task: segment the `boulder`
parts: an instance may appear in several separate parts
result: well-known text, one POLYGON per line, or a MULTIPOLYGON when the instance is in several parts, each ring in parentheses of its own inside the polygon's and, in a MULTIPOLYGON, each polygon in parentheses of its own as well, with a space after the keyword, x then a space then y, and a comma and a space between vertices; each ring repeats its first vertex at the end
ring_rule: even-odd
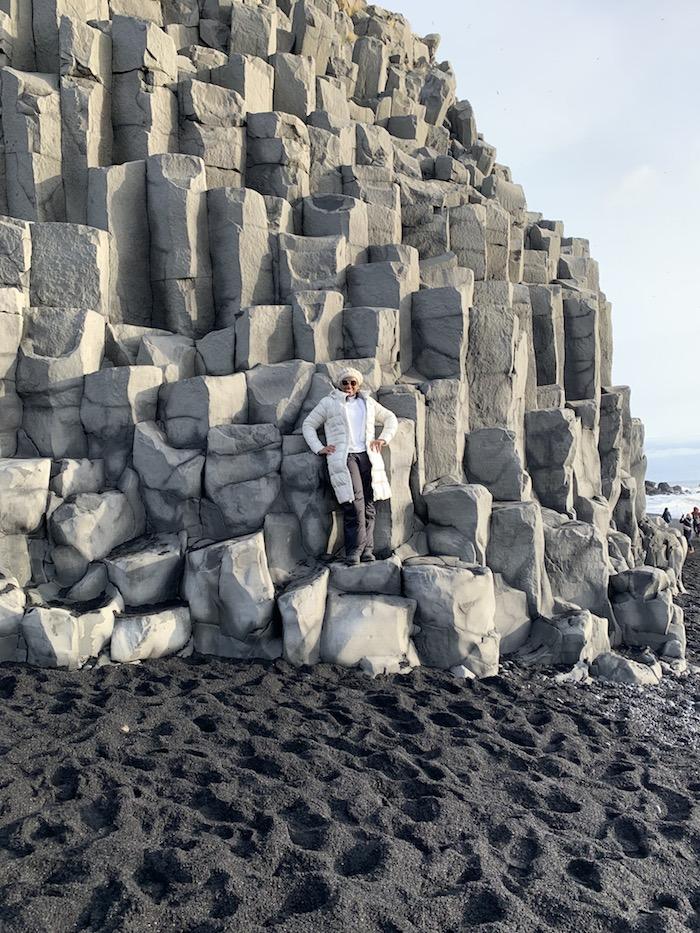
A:
POLYGON ((248 658, 273 658, 281 656, 282 643, 273 628, 274 588, 267 564, 262 531, 257 533, 190 550, 187 556, 183 589, 195 626, 195 645, 198 651, 227 657, 248 658))
POLYGON ((310 386, 314 370, 313 364, 302 360, 292 360, 288 362, 257 366, 246 374, 248 393, 248 421, 252 424, 276 424, 283 435, 293 430, 302 405, 310 386))
POLYGON ((471 431, 466 438, 465 467, 467 477, 470 483, 479 484, 487 488, 496 501, 517 501, 526 500, 531 497, 531 482, 528 474, 523 467, 521 454, 518 449, 516 436, 513 432, 503 428, 493 427, 471 431))
POLYGON ((527 462, 535 493, 543 506, 561 513, 573 515, 574 492, 573 467, 580 435, 580 427, 573 412, 568 409, 550 409, 528 412, 525 417, 527 462))
POLYGON ((100 491, 105 487, 104 464, 103 460, 73 459, 54 460, 52 464, 50 487, 52 492, 61 499, 80 493, 95 493, 100 491))
POLYGON ((413 667, 418 664, 418 658, 411 638, 416 604, 414 600, 397 597, 362 594, 331 593, 328 598, 326 613, 321 634, 320 657, 322 661, 349 667, 358 665, 363 658, 380 657, 384 658, 391 657, 404 660, 413 667))
POLYGON ((101 607, 81 613, 60 607, 36 606, 27 611, 22 620, 22 634, 27 646, 27 659, 29 663, 40 667, 78 669, 90 658, 97 657, 109 642, 114 628, 115 615, 123 609, 123 605, 119 599, 111 598, 101 607))
POLYGON ((492 499, 490 492, 484 486, 460 484, 448 477, 431 483, 424 488, 423 494, 428 513, 429 523, 426 530, 431 554, 456 557, 470 564, 475 563, 485 565, 488 542, 492 499))
POLYGON ((527 593, 509 586, 501 574, 495 573, 494 578, 494 589, 496 606, 495 617, 495 627, 500 637, 500 656, 506 656, 514 653, 527 641, 530 634, 532 624, 528 607, 527 593))
POLYGON ((26 604, 26 596, 18 581, 6 571, 0 568, 0 662, 26 660, 26 651, 21 633, 21 626, 26 604))
POLYGON ((487 550, 486 562, 493 572, 500 574, 508 585, 526 593, 531 619, 540 614, 548 615, 552 607, 552 593, 545 566, 545 548, 544 529, 540 507, 536 502, 494 503, 492 508, 489 540, 487 550))
POLYGON ((51 535, 57 544, 72 548, 87 562, 103 559, 118 546, 142 534, 144 530, 143 514, 136 514, 128 496, 115 488, 101 493, 82 493, 62 503, 52 512, 49 522, 51 535))
POLYGON ((280 471, 282 456, 280 431, 274 424, 254 425, 224 425, 213 428, 209 431, 204 479, 204 491, 214 508, 210 509, 202 503, 202 516, 206 537, 218 539, 246 534, 262 528, 264 519, 280 491, 280 471))
POLYGON ((116 587, 127 607, 156 605, 177 599, 184 562, 184 536, 173 534, 161 534, 133 540, 115 550, 105 558, 104 562, 110 582, 116 587))
POLYGON ((520 648, 516 655, 518 662, 527 666, 574 665, 582 661, 592 661, 600 655, 610 651, 607 620, 574 606, 562 604, 559 613, 550 618, 539 617, 534 621, 528 641, 520 648))
POLYGON ((283 658, 295 665, 314 664, 320 660, 320 641, 326 606, 329 572, 326 567, 290 586, 278 597, 278 606, 282 621, 283 633, 283 658))
POLYGON ((342 563, 333 563, 330 568, 330 584, 333 589, 347 593, 370 593, 394 596, 401 596, 401 560, 393 555, 386 559, 356 566, 346 566, 342 563))
POLYGON ((41 523, 47 508, 49 480, 51 461, 47 459, 18 458, 14 459, 2 458, 0 462, 0 534, 5 535, 28 534, 35 531, 41 523))
POLYGON ((447 669, 463 664, 479 677, 494 675, 498 669, 498 635, 495 629, 495 599, 493 577, 490 569, 456 560, 433 558, 414 558, 405 563, 403 569, 404 593, 417 603, 416 621, 420 628, 416 643, 421 662, 429 666, 447 669))
POLYGON ((112 661, 131 663, 143 660, 165 657, 177 653, 186 647, 192 635, 192 626, 189 609, 183 606, 164 609, 158 612, 120 616, 115 623, 110 645, 110 656, 112 661))
POLYGON ((607 652, 598 656, 590 666, 590 673, 597 680, 604 682, 631 685, 639 687, 658 685, 662 677, 662 668, 659 662, 650 665, 632 660, 611 652, 607 652))
POLYGON ((265 514, 263 525, 263 529, 268 566, 273 583, 276 587, 286 585, 302 572, 302 565, 306 563, 308 556, 303 545, 300 523, 295 514, 278 512, 265 514))
POLYGON ((607 552, 607 540, 595 527, 585 522, 573 521, 548 509, 543 509, 545 545, 545 565, 554 596, 608 619, 612 619, 612 612, 608 598, 609 566, 607 552))
POLYGON ((205 448, 209 431, 213 426, 245 423, 248 418, 248 401, 246 376, 240 373, 224 376, 199 376, 163 386, 159 398, 159 419, 163 421, 169 444, 179 448, 205 448))

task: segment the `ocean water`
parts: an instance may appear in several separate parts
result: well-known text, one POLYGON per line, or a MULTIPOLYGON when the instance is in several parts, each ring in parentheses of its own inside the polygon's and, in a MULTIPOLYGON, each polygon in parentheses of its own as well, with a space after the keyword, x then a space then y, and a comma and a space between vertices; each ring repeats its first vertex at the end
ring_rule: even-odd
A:
POLYGON ((691 511, 696 507, 700 507, 700 483, 695 482, 667 480, 671 486, 680 485, 683 489, 682 494, 675 493, 668 495, 647 495, 647 513, 661 515, 665 508, 669 508, 673 519, 678 519, 683 514, 691 511))

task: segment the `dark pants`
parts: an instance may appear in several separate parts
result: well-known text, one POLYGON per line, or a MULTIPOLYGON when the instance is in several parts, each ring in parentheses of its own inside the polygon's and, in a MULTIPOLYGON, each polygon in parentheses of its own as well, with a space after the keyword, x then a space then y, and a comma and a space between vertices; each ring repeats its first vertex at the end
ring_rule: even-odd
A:
POLYGON ((364 552, 372 552, 374 547, 374 528, 376 511, 373 499, 371 476, 371 465, 367 452, 349 453, 347 463, 353 485, 354 501, 343 503, 345 551, 346 558, 360 557, 364 552))

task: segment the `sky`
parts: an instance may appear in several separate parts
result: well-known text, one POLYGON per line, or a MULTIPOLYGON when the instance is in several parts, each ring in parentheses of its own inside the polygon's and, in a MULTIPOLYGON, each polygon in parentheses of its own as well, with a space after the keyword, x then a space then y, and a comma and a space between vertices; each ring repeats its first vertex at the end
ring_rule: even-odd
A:
MULTIPOLYGON (((461 0, 394 0, 390 7, 406 15, 418 35, 436 32, 443 37, 436 57, 452 62, 458 80, 458 96, 472 102, 479 130, 498 150, 498 161, 511 167, 513 179, 524 186, 529 209, 564 222, 566 235, 587 237, 601 270, 601 287, 613 303, 614 383, 631 385, 633 415, 645 421, 651 463, 656 451, 689 450, 691 475, 700 481, 700 423, 697 385, 700 365, 700 0, 501 0, 487 5, 461 0)), ((673 469, 669 458, 653 470, 673 469)))

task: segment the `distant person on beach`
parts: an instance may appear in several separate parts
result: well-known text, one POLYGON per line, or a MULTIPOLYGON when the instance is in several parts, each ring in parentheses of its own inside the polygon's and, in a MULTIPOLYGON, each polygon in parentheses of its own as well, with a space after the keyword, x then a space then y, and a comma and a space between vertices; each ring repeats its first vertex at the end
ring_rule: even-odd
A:
POLYGON ((302 431, 307 444, 317 454, 327 457, 330 480, 336 497, 342 507, 344 518, 344 538, 346 563, 351 566, 374 561, 374 528, 376 512, 374 502, 391 498, 391 490, 386 474, 381 451, 393 438, 398 428, 398 421, 394 414, 371 397, 368 391, 361 389, 363 376, 356 368, 348 367, 340 375, 337 388, 319 402, 303 422, 302 431), (375 422, 381 422, 383 428, 379 437, 375 437, 375 422), (318 437, 318 429, 325 428, 325 447, 318 437))
POLYGON ((672 520, 672 517, 669 509, 666 507, 663 512, 662 515, 662 519, 668 524, 670 524, 672 520))
POLYGON ((700 510, 697 506, 693 508, 692 515, 693 530, 696 537, 700 537, 700 510))
POLYGON ((693 553, 693 549, 691 546, 691 540, 693 532, 693 521, 690 513, 681 515, 680 523, 682 527, 682 532, 688 544, 688 553, 693 553))

